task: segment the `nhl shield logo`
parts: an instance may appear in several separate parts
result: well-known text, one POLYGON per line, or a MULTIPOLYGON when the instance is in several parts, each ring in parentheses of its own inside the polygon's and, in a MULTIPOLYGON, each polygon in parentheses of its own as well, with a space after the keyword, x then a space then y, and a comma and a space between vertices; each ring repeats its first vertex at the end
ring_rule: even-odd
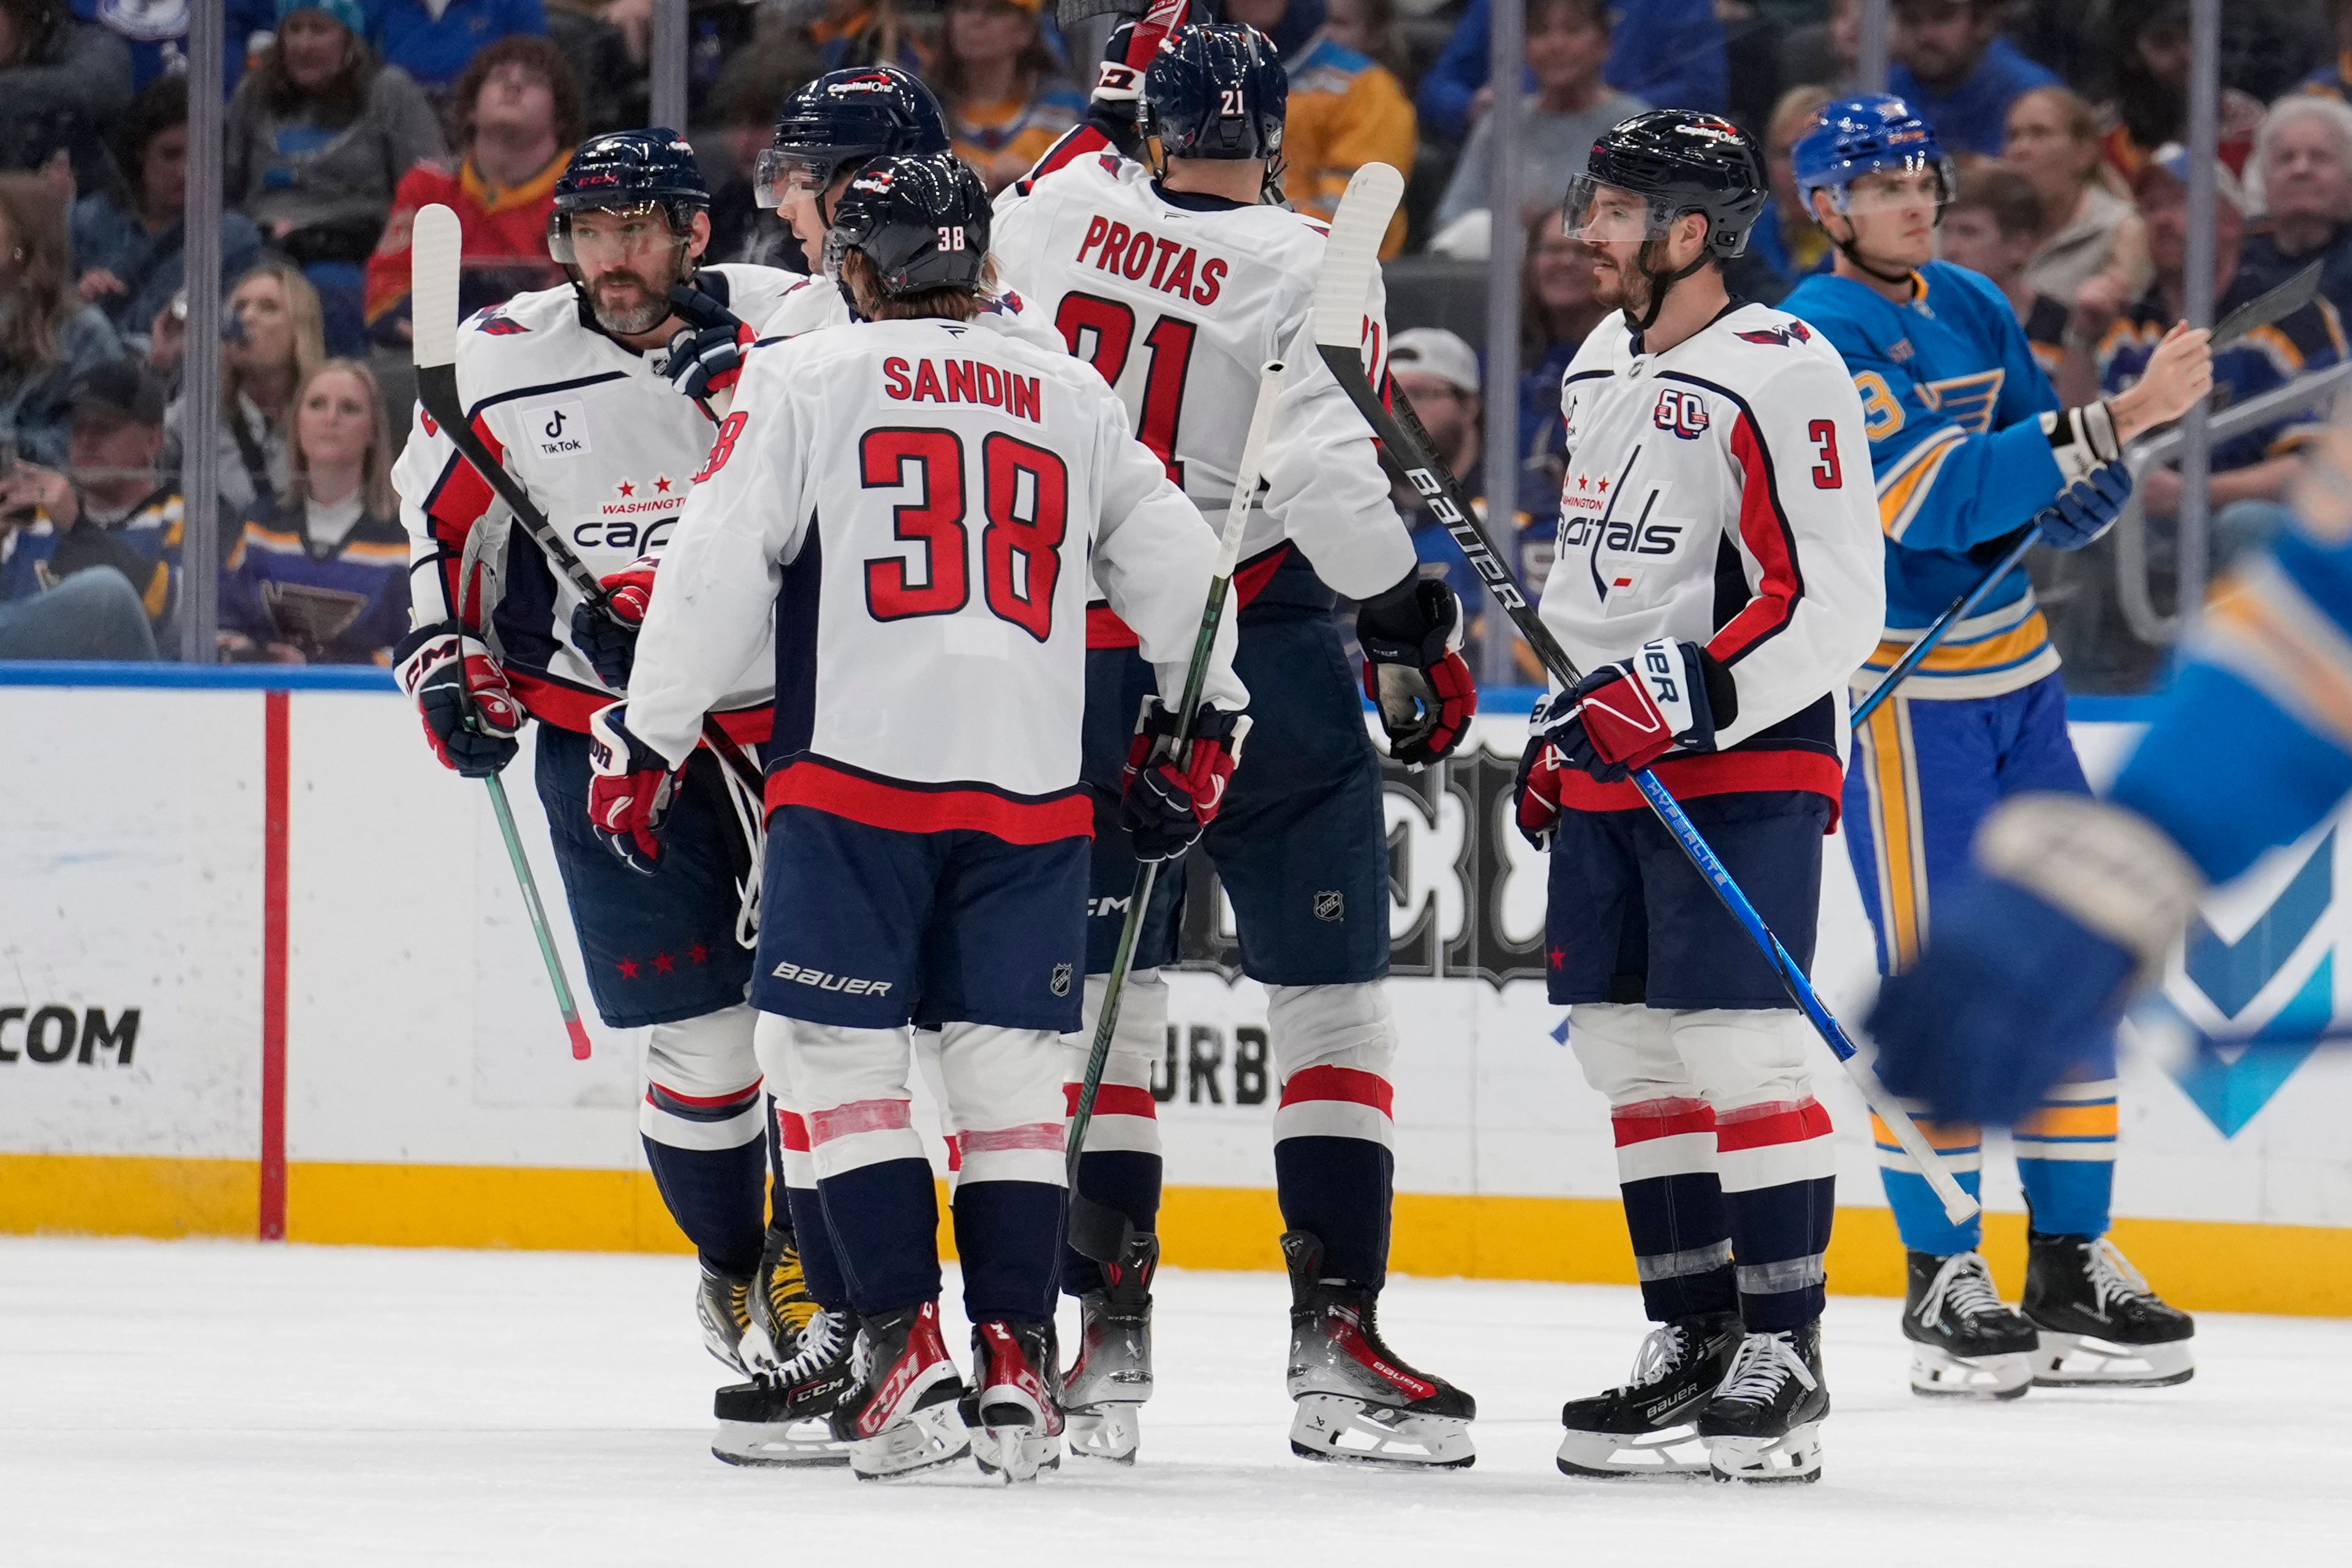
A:
POLYGON ((1049 984, 1051 994, 1057 998, 1067 996, 1070 993, 1074 977, 1074 969, 1072 963, 1063 963, 1054 966, 1049 984))
POLYGON ((1327 889, 1318 891, 1313 897, 1311 907, 1314 917, 1318 921, 1326 922, 1338 922, 1344 919, 1345 910, 1344 897, 1340 891, 1327 889))

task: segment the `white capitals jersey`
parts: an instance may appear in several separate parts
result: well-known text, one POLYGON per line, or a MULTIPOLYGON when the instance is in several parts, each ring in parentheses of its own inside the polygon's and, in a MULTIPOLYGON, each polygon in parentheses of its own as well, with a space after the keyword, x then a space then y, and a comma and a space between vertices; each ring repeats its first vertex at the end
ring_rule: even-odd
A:
MULTIPOLYGON (((663 548, 712 443, 712 418, 661 374, 667 351, 635 353, 584 322, 572 286, 522 294, 469 319, 457 333, 456 366, 459 394, 478 432, 589 569, 600 578, 663 548)), ((472 542, 494 581, 465 605, 468 624, 486 627, 520 696, 540 720, 582 731, 593 710, 617 699, 572 643, 571 618, 583 595, 550 563, 506 507, 422 409, 393 476, 412 543, 411 591, 415 625, 429 627, 456 615, 461 564, 472 542)), ((770 268, 729 264, 700 268, 698 280, 756 331, 797 331, 816 314, 818 294, 839 298, 830 283, 770 268)), ((725 688, 724 708, 741 710, 765 701, 766 661, 751 661, 725 688)))
MULTIPOLYGON (((1627 658, 1658 637, 1701 644, 1729 670, 1738 691, 1738 715, 1717 731, 1717 752, 1667 759, 1658 776, 1680 795, 1780 788, 1841 794, 1847 680, 1874 649, 1884 620, 1883 544, 1861 403, 1843 360, 1827 340, 1790 315, 1744 303, 1664 353, 1641 353, 1622 317, 1613 314, 1591 334, 1563 375, 1567 462, 1556 555, 1543 588, 1539 614, 1582 671, 1627 658)), ((1642 805, 1631 784, 1600 785, 1577 774, 1568 803, 1594 810, 1642 805)))
MULTIPOLYGON (((805 279, 807 286, 789 291, 776 313, 761 325, 761 343, 826 327, 848 324, 854 318, 839 287, 819 275, 805 279)), ((1051 351, 1061 351, 1064 342, 1048 317, 1031 307, 1018 291, 1007 289, 985 300, 972 325, 1018 338, 1051 351)))
MULTIPOLYGON (((1296 542, 1324 584, 1354 599, 1383 593, 1417 568, 1410 534, 1394 509, 1368 426, 1315 352, 1309 316, 1327 234, 1322 225, 1285 209, 1160 191, 1145 167, 1104 149, 1100 132, 1081 126, 1032 175, 998 196, 991 247, 1006 279, 1118 393, 1140 437, 1198 506, 1223 520, 1266 361, 1281 358, 1287 369, 1265 449, 1263 505, 1250 516, 1241 559, 1265 566, 1286 541, 1296 542)), ((1384 303, 1376 272, 1363 329, 1368 368, 1377 386, 1385 373, 1384 303)), ((1246 593, 1264 578, 1244 572, 1236 585, 1246 593)))
MULTIPOLYGON (((804 805, 903 831, 982 830, 1021 843, 1088 834, 1092 806, 1079 782, 1087 584, 1094 581, 1135 629, 1170 701, 1180 692, 1213 568, 1217 538, 1129 430, 1124 409, 1087 366, 1003 333, 931 320, 860 323, 809 334, 753 354, 663 563, 631 678, 630 726, 673 762, 691 752, 703 711, 772 637, 777 704, 767 795, 769 805, 804 805)), ((1225 618, 1204 691, 1223 707, 1239 708, 1247 695, 1232 672, 1233 621, 1225 618)))

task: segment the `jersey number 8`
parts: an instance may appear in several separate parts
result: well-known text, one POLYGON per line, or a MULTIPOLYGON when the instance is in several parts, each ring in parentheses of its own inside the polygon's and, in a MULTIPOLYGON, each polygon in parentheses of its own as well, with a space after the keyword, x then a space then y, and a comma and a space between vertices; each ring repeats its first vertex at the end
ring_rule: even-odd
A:
MULTIPOLYGON (((860 443, 861 481, 864 489, 912 489, 916 499, 894 508, 894 534, 921 552, 870 558, 864 565, 868 612, 878 621, 956 614, 969 603, 971 575, 965 448, 961 436, 946 429, 885 427, 869 431, 860 443)), ((1045 643, 1053 632, 1053 603, 1067 517, 1067 472, 1058 455, 1003 433, 990 433, 982 442, 982 563, 984 604, 992 614, 1045 643)))

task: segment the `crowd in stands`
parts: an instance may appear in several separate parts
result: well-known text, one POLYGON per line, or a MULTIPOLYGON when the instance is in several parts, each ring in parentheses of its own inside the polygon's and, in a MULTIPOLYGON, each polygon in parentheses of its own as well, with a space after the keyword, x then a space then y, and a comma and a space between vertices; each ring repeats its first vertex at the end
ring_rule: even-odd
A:
MULTIPOLYGON (((224 19, 222 531, 218 562, 222 658, 295 661, 380 660, 400 627, 397 510, 382 477, 406 427, 407 248, 415 213, 440 202, 461 215, 467 309, 562 281, 545 244, 552 185, 583 135, 646 121, 656 0, 0 0, 0 658, 177 656, 188 26, 200 4, 224 19)), ((1772 199, 1732 278, 1737 292, 1770 302, 1828 262, 1829 242, 1797 200, 1789 153, 1823 104, 1856 89, 1862 0, 1208 0, 1272 38, 1292 79, 1283 194, 1298 210, 1328 216, 1356 166, 1378 159, 1408 172, 1408 201, 1390 237, 1391 312, 1399 381, 1465 480, 1484 489, 1482 298, 1496 226, 1489 39, 1496 4, 1520 6, 1526 43, 1518 209, 1498 220, 1524 237, 1515 469, 1523 566, 1540 578, 1558 497, 1557 376, 1600 316, 1586 258, 1558 233, 1560 195, 1601 128, 1647 105, 1714 109, 1749 127, 1766 150, 1772 199)), ((1961 190, 1943 226, 1945 255, 1999 282, 2069 400, 2125 384, 2184 294, 2189 0, 1894 0, 1890 78, 1962 158, 1961 190)), ((751 174, 777 103, 820 70, 887 59, 918 71, 940 92, 959 152, 1000 189, 1083 114, 1092 62, 1074 58, 1049 0, 676 0, 688 5, 689 126, 714 194, 712 258, 801 268, 800 250, 752 201, 751 174)), ((2352 310, 2352 0, 2273 0, 2224 7, 2217 291, 2225 308, 2318 260, 2323 301, 2222 356, 2224 398, 2244 399, 2346 356, 2341 314, 2352 310)), ((2137 647, 2103 587, 2115 564, 2097 548, 2050 569, 2046 595, 2078 679, 2144 680, 2158 654, 2137 647)), ((2303 416, 2224 443, 2213 454, 2217 548, 2226 556, 2273 531, 2303 416)), ((2179 480, 2159 471, 2145 483, 2158 577, 2179 480)))

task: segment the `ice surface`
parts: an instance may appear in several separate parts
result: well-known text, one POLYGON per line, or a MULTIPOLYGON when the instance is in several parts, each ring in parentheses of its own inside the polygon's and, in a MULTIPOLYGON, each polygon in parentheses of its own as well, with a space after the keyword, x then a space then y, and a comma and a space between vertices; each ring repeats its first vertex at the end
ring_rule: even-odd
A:
POLYGON ((690 1326, 691 1263, 679 1258, 0 1239, 0 1563, 11 1568, 532 1564, 682 1568, 725 1560, 799 1568, 875 1568, 961 1560, 1096 1568, 1160 1563, 1330 1568, 1485 1563, 1987 1564, 2340 1563, 2352 1560, 2352 1321, 2205 1316, 2195 1382, 2170 1390, 2033 1394, 2000 1406, 1932 1405, 1907 1393, 1894 1302, 1833 1299, 1826 1344, 1835 1404, 1820 1485, 1775 1489, 1570 1481, 1552 1468, 1558 1403, 1621 1378, 1643 1330, 1634 1293, 1620 1289, 1400 1279, 1385 1298, 1383 1323, 1400 1352, 1454 1379, 1480 1398, 1475 1469, 1419 1476, 1310 1465, 1289 1456, 1281 1382, 1286 1292, 1276 1276, 1167 1272, 1159 1288, 1159 1396, 1146 1410, 1143 1459, 1133 1470, 1077 1464, 1011 1493, 961 1468, 898 1485, 856 1484, 845 1473, 736 1469, 709 1457, 709 1394, 719 1378, 690 1326))

